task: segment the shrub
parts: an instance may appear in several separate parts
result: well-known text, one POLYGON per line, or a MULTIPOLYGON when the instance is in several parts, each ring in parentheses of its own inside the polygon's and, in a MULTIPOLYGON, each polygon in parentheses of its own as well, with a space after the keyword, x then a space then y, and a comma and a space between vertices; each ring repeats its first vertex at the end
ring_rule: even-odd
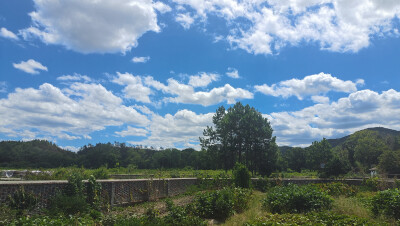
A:
POLYGON ((246 167, 245 165, 238 163, 237 162, 233 170, 233 177, 234 185, 237 187, 245 188, 249 188, 250 187, 250 183, 251 177, 250 173, 246 167))
POLYGON ((27 192, 26 193, 23 186, 21 186, 19 190, 16 191, 13 195, 9 195, 8 199, 9 205, 11 208, 17 210, 16 215, 21 216, 25 210, 29 210, 33 209, 36 205, 38 201, 37 202, 37 198, 33 193, 27 192))
POLYGON ((337 182, 334 182, 330 183, 325 183, 315 184, 313 185, 329 195, 334 196, 340 196, 342 195, 348 197, 354 196, 358 191, 358 189, 357 187, 348 185, 343 183, 337 182))
POLYGON ((87 197, 86 198, 87 202, 91 207, 95 209, 99 209, 100 207, 100 195, 101 185, 98 183, 97 183, 95 178, 92 174, 89 178, 87 185, 86 190, 87 197))
POLYGON ((81 213, 87 213, 89 210, 89 206, 87 202, 86 201, 86 197, 81 194, 82 195, 74 195, 68 196, 61 193, 58 193, 51 199, 49 207, 49 213, 52 215, 57 215, 62 214, 66 216, 81 213))
POLYGON ((236 212, 241 212, 248 207, 248 203, 251 191, 247 189, 235 188, 224 188, 224 189, 202 193, 199 193, 195 198, 193 203, 189 207, 190 211, 195 215, 206 218, 209 218, 221 220, 225 220, 236 212))
POLYGON ((395 218, 396 219, 400 219, 400 190, 396 188, 395 189, 391 189, 383 191, 378 192, 376 196, 372 197, 371 204, 371 209, 373 213, 375 216, 382 215, 395 218))
POLYGON ((268 193, 266 198, 262 202, 263 207, 273 213, 293 213, 306 212, 316 210, 320 210, 329 209, 332 207, 333 199, 328 195, 315 187, 310 185, 300 186, 292 184, 287 185, 289 186, 281 187, 275 187, 268 193))
POLYGON ((82 174, 77 172, 73 172, 68 179, 68 183, 61 192, 57 194, 52 198, 50 202, 49 209, 50 214, 56 215, 61 214, 68 215, 81 213, 87 213, 91 210, 91 214, 97 218, 100 214, 94 210, 99 210, 100 206, 100 184, 96 182, 94 175, 90 175, 86 188, 84 183, 82 174))

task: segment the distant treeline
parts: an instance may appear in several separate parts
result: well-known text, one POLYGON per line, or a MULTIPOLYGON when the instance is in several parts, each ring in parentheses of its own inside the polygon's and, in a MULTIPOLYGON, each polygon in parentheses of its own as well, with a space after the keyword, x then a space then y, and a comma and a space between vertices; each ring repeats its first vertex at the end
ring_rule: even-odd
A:
MULTIPOLYGON (((191 148, 181 150, 175 149, 154 150, 147 148, 127 146, 123 143, 99 143, 95 145, 85 145, 76 153, 64 150, 51 142, 40 140, 27 141, 29 142, 15 141, 0 141, 0 167, 27 168, 52 168, 70 166, 76 166, 88 168, 98 168, 104 166, 111 168, 134 166, 140 169, 179 168, 190 167, 194 169, 221 169, 221 163, 212 151, 205 150, 197 151, 191 148)), ((334 140, 328 140, 324 139, 304 148, 281 147, 278 156, 274 171, 284 171, 291 170, 299 172, 306 169, 318 171, 323 174, 335 176, 351 172, 356 173, 368 173, 370 168, 377 167, 380 172, 391 174, 400 174, 400 132, 381 128, 361 130, 347 137, 334 140)))
POLYGON ((104 166, 111 168, 118 167, 127 167, 130 165, 134 165, 140 169, 177 168, 191 167, 195 169, 215 169, 217 164, 205 151, 197 151, 191 148, 182 150, 174 149, 155 150, 146 148, 126 146, 124 143, 99 143, 95 145, 85 145, 76 153, 62 149, 53 143, 45 140, 34 140, 25 142, 21 141, 4 141, 0 142, 0 167, 29 168, 52 168, 70 166, 82 166, 86 168, 98 168, 104 166))

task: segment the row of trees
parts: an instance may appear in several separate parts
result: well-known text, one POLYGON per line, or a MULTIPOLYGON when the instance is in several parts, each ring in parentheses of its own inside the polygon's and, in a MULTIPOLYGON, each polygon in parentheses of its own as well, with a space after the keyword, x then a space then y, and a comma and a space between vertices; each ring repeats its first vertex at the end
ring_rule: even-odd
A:
POLYGON ((381 173, 394 174, 400 174, 400 136, 387 134, 377 131, 367 129, 355 133, 351 135, 341 143, 334 147, 331 147, 330 142, 325 139, 319 142, 315 142, 310 146, 306 148, 291 148, 281 153, 280 167, 284 170, 288 168, 299 172, 304 169, 317 170, 327 173, 329 175, 335 175, 344 174, 349 172, 360 173, 368 173, 370 168, 377 167, 381 173))

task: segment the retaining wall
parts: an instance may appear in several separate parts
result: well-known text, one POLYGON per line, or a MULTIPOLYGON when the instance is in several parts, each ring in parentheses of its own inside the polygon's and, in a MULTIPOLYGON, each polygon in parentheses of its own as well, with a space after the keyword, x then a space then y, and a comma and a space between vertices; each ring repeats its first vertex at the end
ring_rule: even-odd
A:
MULTIPOLYGON (((102 185, 101 196, 113 206, 127 205, 135 203, 173 196, 186 192, 187 188, 198 183, 198 178, 174 178, 172 179, 140 179, 118 180, 96 180, 102 185)), ((8 196, 18 190, 22 185, 26 191, 35 194, 39 199, 39 204, 42 208, 47 205, 50 198, 63 188, 68 182, 66 181, 0 181, 0 204, 7 202, 8 196)))

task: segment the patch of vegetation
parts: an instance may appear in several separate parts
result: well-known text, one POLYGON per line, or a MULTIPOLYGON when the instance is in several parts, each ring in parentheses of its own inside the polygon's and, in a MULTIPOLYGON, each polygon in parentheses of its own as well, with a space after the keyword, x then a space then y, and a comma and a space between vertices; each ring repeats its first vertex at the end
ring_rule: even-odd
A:
POLYGON ((10 195, 9 194, 8 201, 9 205, 12 209, 16 210, 16 214, 17 216, 21 216, 23 215, 24 211, 31 210, 35 207, 38 201, 37 197, 32 193, 28 192, 27 193, 22 185, 14 194, 10 195))
POLYGON ((225 188, 220 190, 204 192, 205 193, 200 193, 194 198, 194 202, 189 205, 190 212, 194 215, 210 219, 226 220, 227 218, 231 216, 235 213, 239 213, 246 209, 248 206, 249 199, 251 194, 251 190, 239 188, 225 188))
POLYGON ((400 190, 396 188, 397 189, 391 189, 383 191, 379 191, 376 196, 373 197, 371 201, 371 209, 373 213, 375 216, 382 215, 393 218, 398 219, 400 219, 400 190))
POLYGON ((315 186, 321 190, 329 195, 334 196, 344 196, 348 197, 355 196, 358 191, 358 189, 356 186, 352 186, 344 183, 338 182, 333 182, 331 183, 325 183, 313 184, 313 186, 315 186))
POLYGON ((245 165, 238 163, 237 162, 233 170, 233 180, 235 187, 246 188, 250 188, 250 183, 251 177, 250 173, 245 165))
POLYGON ((247 222, 245 225, 248 226, 275 225, 336 225, 340 226, 355 225, 377 225, 365 218, 361 218, 356 216, 352 216, 337 214, 328 211, 326 212, 312 212, 305 214, 288 214, 290 213, 282 214, 268 214, 264 217, 261 217, 255 220, 247 222))
POLYGON ((263 207, 273 213, 296 213, 307 212, 317 210, 327 210, 332 207, 333 199, 327 194, 318 189, 314 186, 310 185, 299 186, 294 184, 289 184, 288 186, 280 187, 275 187, 268 193, 266 198, 262 202, 263 207))

